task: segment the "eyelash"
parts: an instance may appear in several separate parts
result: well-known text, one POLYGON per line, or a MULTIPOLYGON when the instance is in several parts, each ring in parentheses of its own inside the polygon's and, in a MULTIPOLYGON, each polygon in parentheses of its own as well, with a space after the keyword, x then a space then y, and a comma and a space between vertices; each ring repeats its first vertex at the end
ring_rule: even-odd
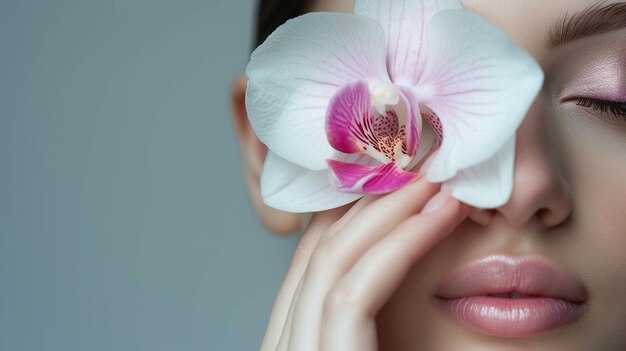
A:
POLYGON ((577 105, 585 107, 590 108, 595 111, 599 111, 606 114, 607 112, 612 119, 626 121, 626 102, 622 102, 603 100, 588 98, 579 98, 577 105))

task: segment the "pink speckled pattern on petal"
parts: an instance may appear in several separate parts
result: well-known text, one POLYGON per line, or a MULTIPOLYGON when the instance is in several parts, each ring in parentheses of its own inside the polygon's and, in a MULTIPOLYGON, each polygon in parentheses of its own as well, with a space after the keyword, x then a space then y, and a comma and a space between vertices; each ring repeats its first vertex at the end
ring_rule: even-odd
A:
POLYGON ((422 128, 422 120, 420 111, 418 105, 409 89, 404 88, 400 88, 402 98, 407 109, 406 113, 407 117, 406 130, 406 144, 409 157, 415 156, 420 142, 420 136, 422 128))
POLYGON ((345 86, 331 101, 326 122, 326 132, 329 143, 335 149, 344 153, 364 153, 369 148, 375 149, 380 152, 380 141, 386 137, 395 137, 400 135, 405 138, 406 154, 411 157, 415 155, 419 144, 419 134, 422 124, 421 120, 418 106, 408 89, 400 89, 400 94, 403 101, 398 108, 406 121, 404 125, 400 125, 399 117, 395 111, 389 109, 383 116, 372 110, 370 91, 364 81, 345 86))
POLYGON ((418 177, 418 174, 404 171, 395 164, 390 163, 377 167, 366 166, 341 162, 333 160, 327 160, 329 166, 334 176, 333 180, 338 190, 344 193, 371 194, 382 194, 394 191, 407 184, 418 177))

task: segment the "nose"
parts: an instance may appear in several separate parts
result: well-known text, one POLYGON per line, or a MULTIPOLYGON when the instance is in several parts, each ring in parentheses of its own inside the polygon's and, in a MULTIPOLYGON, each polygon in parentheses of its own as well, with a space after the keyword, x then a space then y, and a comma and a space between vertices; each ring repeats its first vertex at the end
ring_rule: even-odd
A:
POLYGON ((555 149, 559 146, 551 142, 548 124, 543 113, 541 103, 539 98, 533 105, 517 132, 513 190, 509 201, 500 208, 488 210, 480 209, 473 209, 470 214, 470 219, 482 225, 487 225, 496 216, 502 216, 509 225, 516 228, 521 228, 531 221, 537 221, 545 228, 554 227, 566 220, 570 215, 572 210, 571 193, 566 180, 561 173, 557 158, 558 153, 555 149))

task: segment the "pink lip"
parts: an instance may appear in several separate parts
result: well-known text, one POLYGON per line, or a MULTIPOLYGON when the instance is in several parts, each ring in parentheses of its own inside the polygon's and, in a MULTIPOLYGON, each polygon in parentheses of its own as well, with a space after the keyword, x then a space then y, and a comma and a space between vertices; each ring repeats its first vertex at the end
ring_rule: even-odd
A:
POLYGON ((559 327, 581 316, 584 310, 587 293, 583 284, 551 262, 536 256, 514 258, 513 256, 491 256, 473 263, 453 273, 438 287, 436 300, 446 314, 469 329, 488 335, 511 337, 526 337, 559 327), (502 297, 506 294, 522 294, 516 298, 502 297))

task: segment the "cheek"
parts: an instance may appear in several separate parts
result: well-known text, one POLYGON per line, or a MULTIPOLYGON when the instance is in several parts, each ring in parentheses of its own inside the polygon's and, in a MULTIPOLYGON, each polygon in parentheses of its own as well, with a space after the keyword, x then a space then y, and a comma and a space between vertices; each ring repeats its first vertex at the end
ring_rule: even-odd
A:
POLYGON ((570 113, 568 117, 556 119, 554 125, 555 137, 551 139, 556 143, 551 148, 557 151, 553 158, 559 162, 564 176, 571 187, 574 204, 574 217, 581 231, 593 236, 595 241, 612 243, 607 249, 624 251, 626 244, 626 187, 624 186, 626 178, 626 123, 619 125, 601 121, 596 117, 586 116, 586 112, 570 113))
POLYGON ((626 126, 612 125, 582 114, 572 114, 566 119, 556 119, 555 126, 554 148, 558 153, 555 158, 560 163, 573 194, 574 208, 571 226, 564 235, 569 237, 568 242, 571 246, 569 262, 573 262, 581 276, 588 286, 591 299, 589 318, 592 325, 603 326, 598 332, 604 340, 615 342, 626 343, 626 337, 622 332, 626 326, 626 188, 626 126))

